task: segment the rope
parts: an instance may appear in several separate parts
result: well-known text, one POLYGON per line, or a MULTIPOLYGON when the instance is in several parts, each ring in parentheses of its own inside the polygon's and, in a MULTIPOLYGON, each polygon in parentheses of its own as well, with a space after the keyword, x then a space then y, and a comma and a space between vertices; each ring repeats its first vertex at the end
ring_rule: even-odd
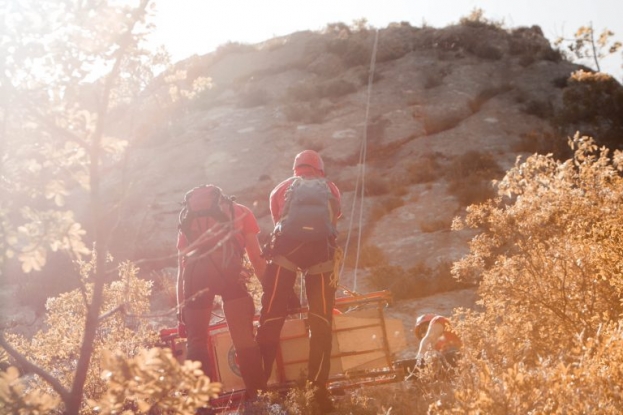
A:
MULTIPOLYGON (((363 220, 363 203, 365 192, 365 162, 367 154, 367 134, 369 118, 372 87, 374 76, 375 65, 379 34, 378 28, 375 33, 375 38, 371 58, 368 82, 366 106, 364 129, 359 158, 359 171, 356 182, 353 202, 345 247, 344 256, 346 256, 350 242, 355 209, 358 199, 357 194, 360 189, 360 194, 359 228, 354 271, 353 286, 353 291, 357 292, 357 275, 361 244, 363 220), (361 187, 358 186, 361 180, 361 187)), ((343 262, 340 273, 343 272, 345 263, 343 262)))
POLYGON ((343 261, 344 256, 344 252, 341 247, 337 247, 334 254, 333 265, 332 276, 331 274, 330 284, 332 287, 337 289, 339 283, 340 267, 343 261))

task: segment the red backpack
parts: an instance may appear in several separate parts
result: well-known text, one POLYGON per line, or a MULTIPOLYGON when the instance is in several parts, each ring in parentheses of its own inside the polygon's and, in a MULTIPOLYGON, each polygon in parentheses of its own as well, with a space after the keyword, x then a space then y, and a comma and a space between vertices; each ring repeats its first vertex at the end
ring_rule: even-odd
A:
POLYGON ((220 188, 214 185, 209 184, 193 188, 185 194, 182 209, 179 215, 179 229, 187 239, 190 248, 200 254, 208 254, 212 260, 218 259, 218 268, 223 272, 232 271, 242 265, 243 248, 236 238, 234 224, 234 207, 233 198, 223 194, 220 188))

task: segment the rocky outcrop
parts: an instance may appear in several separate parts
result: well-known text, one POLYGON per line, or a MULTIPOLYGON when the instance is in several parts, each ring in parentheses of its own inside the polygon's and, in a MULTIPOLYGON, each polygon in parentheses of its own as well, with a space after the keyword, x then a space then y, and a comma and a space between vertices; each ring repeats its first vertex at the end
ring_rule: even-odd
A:
POLYGON ((154 105, 144 106, 144 102, 160 102, 152 95, 143 99, 144 112, 132 115, 132 120, 120 118, 118 127, 131 124, 144 133, 134 141, 124 174, 111 174, 108 178, 111 199, 125 189, 120 211, 121 222, 113 236, 113 255, 123 258, 165 258, 150 265, 156 267, 173 265, 178 206, 186 190, 201 183, 215 183, 254 209, 266 237, 271 228, 267 197, 272 187, 290 174, 293 155, 306 148, 317 149, 325 159, 328 174, 343 189, 344 215, 339 227, 343 237, 361 232, 365 244, 380 247, 392 264, 408 267, 423 261, 430 265, 459 258, 466 251, 470 234, 448 230, 452 217, 463 213, 465 205, 449 190, 452 161, 472 151, 490 156, 504 171, 522 154, 513 149, 525 133, 551 130, 549 123, 534 109, 558 107, 562 90, 555 81, 568 76, 577 66, 560 59, 535 27, 508 31, 490 26, 454 26, 443 29, 415 28, 403 24, 377 31, 334 31, 326 33, 301 32, 255 45, 235 45, 179 64, 192 78, 210 77, 214 87, 195 99, 166 111, 154 105), (368 187, 362 200, 355 186, 364 171, 368 187), (365 170, 359 158, 366 149, 365 170))

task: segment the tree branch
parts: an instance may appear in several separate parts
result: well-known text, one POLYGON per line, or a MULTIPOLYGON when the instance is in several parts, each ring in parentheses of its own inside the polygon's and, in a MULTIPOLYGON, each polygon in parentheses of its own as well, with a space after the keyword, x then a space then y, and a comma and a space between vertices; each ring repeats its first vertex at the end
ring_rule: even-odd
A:
POLYGON ((68 402, 71 396, 69 391, 53 376, 42 368, 32 363, 28 359, 15 349, 5 340, 3 332, 0 331, 0 346, 6 350, 8 354, 12 356, 21 367, 27 371, 35 374, 44 380, 59 394, 63 402, 68 402))

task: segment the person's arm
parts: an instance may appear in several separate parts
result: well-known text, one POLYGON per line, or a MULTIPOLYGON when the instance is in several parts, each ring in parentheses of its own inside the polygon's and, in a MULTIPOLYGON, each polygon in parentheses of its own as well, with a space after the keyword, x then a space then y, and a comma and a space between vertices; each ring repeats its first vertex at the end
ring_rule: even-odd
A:
POLYGON ((257 234, 258 235, 260 231, 257 221, 251 210, 244 206, 237 204, 236 208, 238 217, 241 220, 239 229, 244 239, 244 247, 248 257, 254 269, 255 274, 260 281, 263 278, 266 267, 266 260, 261 257, 262 253, 257 234))
POLYGON ((338 188, 333 182, 329 182, 329 188, 334 198, 334 202, 332 206, 332 207, 334 211, 334 220, 336 221, 342 216, 341 207, 341 194, 338 188))
POLYGON ((431 321, 426 334, 422 339, 420 343, 418 353, 416 358, 419 360, 424 357, 424 354, 429 348, 432 349, 439 338, 443 335, 444 327, 442 323, 438 322, 433 322, 431 321))
POLYGON ((252 233, 245 233, 245 246, 248 257, 254 269, 257 278, 261 281, 264 275, 266 267, 266 263, 265 259, 261 257, 261 249, 257 235, 258 234, 252 233))

